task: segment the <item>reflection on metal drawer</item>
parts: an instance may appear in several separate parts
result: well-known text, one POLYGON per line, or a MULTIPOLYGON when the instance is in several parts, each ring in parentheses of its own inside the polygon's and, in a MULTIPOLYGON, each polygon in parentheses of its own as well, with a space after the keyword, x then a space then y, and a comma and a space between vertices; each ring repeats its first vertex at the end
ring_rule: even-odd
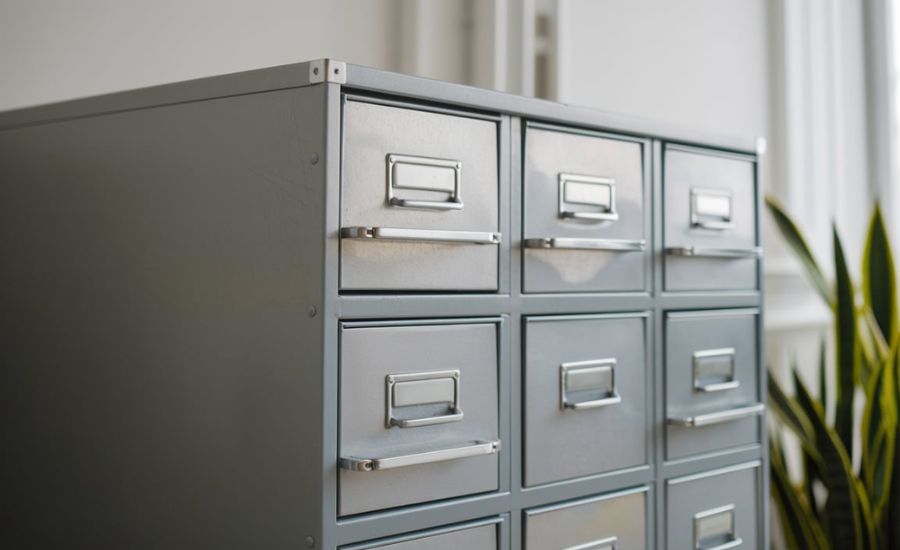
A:
POLYGON ((443 290, 489 291, 498 289, 498 249, 502 239, 499 229, 498 153, 497 148, 498 124, 495 120, 431 112, 363 101, 347 97, 344 103, 344 136, 341 199, 341 258, 340 285, 342 290, 438 291, 443 290))
POLYGON ((523 288, 525 292, 645 291, 649 262, 648 249, 649 217, 644 166, 645 143, 640 140, 531 123, 526 130, 524 177, 524 257, 523 288))

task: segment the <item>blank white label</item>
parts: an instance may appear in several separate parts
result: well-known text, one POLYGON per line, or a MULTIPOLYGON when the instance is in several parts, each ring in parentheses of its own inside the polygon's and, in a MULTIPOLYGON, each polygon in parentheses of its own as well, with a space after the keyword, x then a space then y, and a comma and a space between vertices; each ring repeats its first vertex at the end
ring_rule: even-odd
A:
POLYGON ((564 201, 568 203, 585 204, 603 207, 607 210, 611 209, 612 193, 611 185, 607 184, 589 183, 573 181, 565 182, 564 201))
POLYGON ((694 200, 695 202, 694 206, 696 215, 714 217, 725 219, 731 219, 731 197, 727 195, 697 193, 694 200))

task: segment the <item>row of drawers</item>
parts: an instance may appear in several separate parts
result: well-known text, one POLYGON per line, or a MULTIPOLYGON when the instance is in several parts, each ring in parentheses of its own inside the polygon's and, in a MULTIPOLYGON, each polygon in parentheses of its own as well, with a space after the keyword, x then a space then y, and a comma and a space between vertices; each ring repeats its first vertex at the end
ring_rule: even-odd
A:
MULTIPOLYGON (((526 487, 614 472, 651 463, 652 433, 664 433, 665 460, 675 460, 756 444, 761 440, 759 414, 763 411, 758 380, 757 310, 666 312, 664 327, 664 380, 657 385, 664 396, 665 424, 656 428, 652 413, 651 313, 525 317, 523 324, 522 415, 522 483, 526 487)), ((499 402, 503 319, 475 319, 408 322, 350 322, 342 324, 340 335, 339 515, 344 516, 498 490, 499 425, 503 416, 499 402)))
MULTIPOLYGON (((434 112, 405 106, 379 104, 371 99, 346 95, 343 108, 340 282, 341 291, 498 291, 500 247, 522 247, 523 292, 634 292, 647 290, 653 213, 648 140, 528 122, 523 136, 522 239, 514 244, 501 232, 504 204, 500 183, 501 119, 467 113, 434 112)), ((663 159, 662 234, 664 255, 663 288, 668 291, 723 290, 758 289, 757 261, 761 253, 757 236, 755 164, 751 157, 667 144, 663 159)))
MULTIPOLYGON (((759 463, 751 463, 668 481, 665 485, 665 547, 673 549, 724 550, 737 547, 757 548, 760 526, 759 463)), ((531 550, 643 550, 654 546, 648 538, 653 515, 649 489, 645 487, 632 489, 523 511, 524 549, 531 550)), ((473 550, 496 550, 500 547, 502 518, 429 532, 412 534, 386 543, 376 543, 354 546, 354 550, 372 549, 409 550, 448 550, 462 548, 473 550)))

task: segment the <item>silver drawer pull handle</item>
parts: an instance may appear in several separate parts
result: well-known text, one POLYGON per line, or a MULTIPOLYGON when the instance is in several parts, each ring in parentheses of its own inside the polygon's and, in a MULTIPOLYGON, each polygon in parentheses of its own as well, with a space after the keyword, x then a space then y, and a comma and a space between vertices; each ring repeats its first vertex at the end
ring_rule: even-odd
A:
POLYGON ((464 414, 460 407, 460 370, 455 370, 405 374, 390 374, 385 377, 386 403, 385 421, 386 427, 413 428, 462 421, 464 414), (397 408, 435 404, 440 405, 447 404, 448 414, 415 418, 401 418, 396 415, 397 408))
POLYGON ((463 244, 479 244, 496 245, 501 242, 501 233, 485 232, 416 229, 378 227, 365 227, 355 226, 341 228, 341 237, 347 239, 364 239, 387 240, 446 243, 463 244))
POLYGON ((741 546, 743 540, 735 535, 735 504, 730 504, 725 506, 718 507, 695 514, 693 520, 694 544, 695 550, 727 550, 741 546))
POLYGON ((740 387, 740 381, 736 379, 735 368, 735 362, 736 352, 735 348, 719 348, 694 352, 692 359, 694 391, 708 393, 735 389, 740 387))
POLYGON ((610 537, 590 542, 565 548, 564 550, 617 550, 618 538, 615 536, 610 537))
POLYGON ((547 238, 535 238, 525 239, 524 244, 526 248, 555 249, 568 249, 591 250, 621 252, 625 253, 630 252, 643 252, 646 248, 646 240, 591 239, 593 238, 559 238, 549 237, 547 238))
POLYGON ((667 419, 670 425, 686 427, 699 427, 737 420, 763 414, 766 406, 760 402, 752 405, 739 407, 716 412, 687 417, 676 417, 667 419))
POLYGON ((731 192, 726 190, 691 188, 691 214, 690 219, 692 227, 721 231, 735 228, 733 220, 733 196, 731 192))
POLYGON ((732 258, 736 259, 747 258, 759 259, 764 255, 761 247, 754 247, 743 249, 737 249, 706 247, 688 246, 686 247, 671 247, 666 249, 667 254, 688 257, 732 258))
POLYGON ((457 160, 398 154, 388 154, 386 158, 387 168, 387 201, 390 206, 409 208, 443 210, 463 210, 463 203, 460 196, 461 189, 461 162, 457 160), (415 198, 397 196, 403 192, 416 194, 431 193, 442 197, 446 195, 445 200, 429 200, 413 195, 415 198))
POLYGON ((560 396, 562 409, 582 410, 593 409, 621 403, 622 399, 615 386, 615 374, 616 358, 565 363, 560 365, 560 396))
POLYGON ((619 217, 616 208, 615 179, 564 173, 560 173, 558 177, 559 193, 559 217, 594 222, 615 222, 619 217))
POLYGON ((442 449, 388 457, 376 458, 340 457, 339 462, 340 469, 364 472, 387 470, 406 467, 494 454, 498 453, 501 448, 501 443, 498 439, 493 441, 475 441, 464 445, 442 449))

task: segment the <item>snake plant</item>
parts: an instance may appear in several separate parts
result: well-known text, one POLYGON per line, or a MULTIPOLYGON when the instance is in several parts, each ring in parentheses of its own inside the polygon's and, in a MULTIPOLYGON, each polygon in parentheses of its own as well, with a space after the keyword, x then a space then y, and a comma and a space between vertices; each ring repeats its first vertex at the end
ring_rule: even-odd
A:
POLYGON ((821 345, 818 364, 819 388, 814 393, 799 375, 796 364, 791 365, 791 390, 770 374, 768 388, 773 419, 769 432, 772 495, 784 540, 790 548, 847 550, 856 549, 900 549, 900 455, 896 449, 900 411, 900 376, 898 312, 894 262, 880 209, 876 206, 869 225, 863 257, 861 286, 853 282, 837 229, 833 229, 834 281, 830 284, 800 231, 783 209, 770 198, 765 201, 784 238, 801 262, 813 287, 834 314, 833 365, 828 367, 825 343, 821 345), (797 437, 803 476, 789 477, 785 455, 786 433, 797 437), (834 384, 825 383, 831 375, 834 384))

